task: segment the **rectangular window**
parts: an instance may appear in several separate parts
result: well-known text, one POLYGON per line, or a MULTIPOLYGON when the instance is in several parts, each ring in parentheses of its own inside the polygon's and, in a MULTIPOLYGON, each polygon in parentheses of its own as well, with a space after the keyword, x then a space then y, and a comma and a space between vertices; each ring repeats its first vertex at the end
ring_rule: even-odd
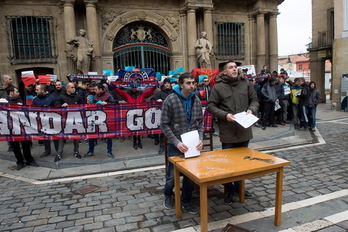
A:
POLYGON ((303 68, 303 66, 301 65, 299 65, 299 70, 302 70, 303 68))
POLYGON ((53 20, 53 16, 27 16, 5 15, 6 23, 6 30, 11 63, 55 63, 56 61, 55 40, 54 42, 53 20))
POLYGON ((245 53, 245 34, 244 23, 221 22, 216 22, 217 32, 217 45, 216 47, 217 59, 244 59, 245 53))

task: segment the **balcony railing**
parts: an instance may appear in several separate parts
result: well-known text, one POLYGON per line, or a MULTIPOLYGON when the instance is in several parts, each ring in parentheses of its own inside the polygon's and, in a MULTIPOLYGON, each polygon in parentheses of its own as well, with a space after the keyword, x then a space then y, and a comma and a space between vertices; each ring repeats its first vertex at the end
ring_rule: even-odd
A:
POLYGON ((321 47, 325 47, 332 46, 333 42, 333 30, 328 30, 326 31, 318 32, 318 46, 321 47))

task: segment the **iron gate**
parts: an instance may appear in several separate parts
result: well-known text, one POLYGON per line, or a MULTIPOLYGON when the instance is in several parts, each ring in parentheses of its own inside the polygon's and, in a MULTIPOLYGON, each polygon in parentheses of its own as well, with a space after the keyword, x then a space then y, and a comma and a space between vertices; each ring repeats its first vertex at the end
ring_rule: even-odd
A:
POLYGON ((169 45, 165 36, 157 27, 146 23, 140 23, 139 22, 128 25, 119 31, 115 38, 113 47, 114 55, 114 66, 115 70, 122 69, 128 66, 134 66, 137 68, 153 68, 157 72, 167 75, 170 69, 170 59, 171 55, 169 45))

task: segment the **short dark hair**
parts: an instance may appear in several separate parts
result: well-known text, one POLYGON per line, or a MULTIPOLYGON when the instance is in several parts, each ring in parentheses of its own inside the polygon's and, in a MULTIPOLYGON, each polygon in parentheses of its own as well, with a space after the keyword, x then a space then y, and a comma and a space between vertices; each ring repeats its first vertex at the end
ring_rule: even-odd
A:
POLYGON ((97 86, 98 89, 106 90, 106 88, 103 83, 98 83, 97 86))
POLYGON ((193 74, 189 73, 184 73, 180 75, 179 78, 179 84, 183 84, 184 83, 184 79, 195 79, 195 76, 193 74))
POLYGON ((18 88, 14 87, 16 86, 10 85, 6 88, 6 92, 8 96, 10 93, 10 92, 14 92, 14 90, 18 88))

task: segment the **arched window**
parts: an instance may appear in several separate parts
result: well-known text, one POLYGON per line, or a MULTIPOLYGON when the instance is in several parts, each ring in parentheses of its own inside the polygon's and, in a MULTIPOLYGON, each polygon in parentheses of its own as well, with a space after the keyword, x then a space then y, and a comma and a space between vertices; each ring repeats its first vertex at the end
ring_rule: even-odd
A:
POLYGON ((115 38, 113 46, 114 56, 114 66, 115 70, 122 69, 126 66, 134 66, 137 68, 153 68, 156 72, 160 72, 167 75, 170 69, 170 47, 167 39, 164 34, 158 29, 156 27, 149 24, 137 22, 138 23, 132 23, 121 29, 115 38))

